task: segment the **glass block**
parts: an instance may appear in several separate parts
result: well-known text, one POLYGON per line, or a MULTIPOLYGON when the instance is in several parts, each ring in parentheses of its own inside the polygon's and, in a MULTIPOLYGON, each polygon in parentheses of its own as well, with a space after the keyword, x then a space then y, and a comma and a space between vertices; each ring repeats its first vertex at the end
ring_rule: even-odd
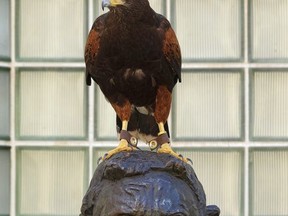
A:
POLYGON ((251 19, 250 23, 251 39, 251 49, 252 59, 256 60, 269 61, 288 61, 288 21, 288 0, 252 0, 251 3, 251 19))
POLYGON ((162 0, 149 0, 151 8, 157 13, 163 14, 164 12, 164 4, 162 0))
POLYGON ((251 158, 250 162, 251 168, 250 177, 251 197, 250 199, 251 205, 250 211, 252 216, 284 216, 288 215, 288 184, 287 186, 288 178, 288 148, 284 149, 272 149, 260 150, 254 149, 251 154, 251 158))
POLYGON ((287 87, 288 79, 288 71, 278 71, 265 70, 261 71, 254 71, 252 79, 252 111, 251 115, 252 123, 251 127, 252 131, 252 137, 255 139, 288 139, 288 91, 287 87))
POLYGON ((193 162, 193 168, 195 171, 199 180, 202 184, 206 193, 207 205, 216 204, 221 210, 221 215, 232 216, 243 216, 243 192, 244 188, 243 177, 243 153, 241 150, 237 151, 237 150, 230 151, 210 149, 211 150, 187 149, 176 149, 175 147, 176 152, 186 157, 190 158, 193 162))
POLYGON ((17 30, 18 42, 17 51, 18 57, 22 60, 56 60, 60 61, 61 59, 82 60, 84 51, 84 43, 86 39, 86 8, 87 1, 71 0, 41 0, 43 1, 35 0, 16 0, 18 12, 17 14, 17 30))
POLYGON ((98 86, 96 87, 95 98, 95 135, 96 139, 101 140, 116 140, 117 138, 116 123, 116 113, 109 102, 106 100, 103 94, 98 86))
POLYGON ((87 189, 88 179, 88 155, 87 150, 80 148, 58 149, 24 148, 17 149, 17 215, 79 215, 80 209, 81 201, 87 189))
POLYGON ((10 153, 9 149, 1 148, 0 146, 0 183, 0 215, 9 215, 10 209, 10 153))
POLYGON ((87 89, 84 85, 85 73, 81 70, 72 70, 63 71, 55 69, 48 70, 34 69, 22 69, 17 74, 17 81, 18 83, 16 91, 17 95, 16 107, 17 111, 16 115, 17 125, 17 132, 18 138, 23 139, 82 139, 86 137, 87 129, 87 89))
POLYGON ((176 31, 181 47, 182 54, 184 61, 230 60, 239 60, 242 56, 242 14, 242 0, 185 0, 179 1, 173 0, 174 4, 172 7, 175 13, 174 15, 176 31))
POLYGON ((0 139, 3 138, 7 138, 9 137, 10 129, 10 80, 8 71, 5 70, 0 68, 0 123, 0 139))
POLYGON ((182 78, 183 82, 178 85, 173 98, 173 138, 177 140, 237 140, 242 138, 243 101, 242 84, 243 81, 241 72, 233 71, 195 71, 182 73, 182 78))
POLYGON ((0 30, 1 34, 0 39, 0 58, 9 58, 10 56, 10 5, 9 0, 0 0, 0 30))

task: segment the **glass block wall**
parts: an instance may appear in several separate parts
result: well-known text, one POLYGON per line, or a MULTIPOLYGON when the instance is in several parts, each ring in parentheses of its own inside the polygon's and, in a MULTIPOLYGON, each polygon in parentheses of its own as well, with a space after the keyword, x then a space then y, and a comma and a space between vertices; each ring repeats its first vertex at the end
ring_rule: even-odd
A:
MULTIPOLYGON (((182 70, 183 82, 175 87, 172 110, 169 120, 172 138, 172 145, 177 152, 192 159, 194 168, 206 191, 208 204, 217 204, 221 209, 221 216, 288 216, 288 187, 288 24, 287 20, 288 0, 150 0, 150 4, 156 11, 165 15, 172 23, 180 42, 183 58, 182 70)), ((95 18, 103 13, 100 0, 0 0, 0 179, 0 215, 10 216, 49 215, 79 215, 81 202, 99 158, 108 150, 117 146, 114 111, 105 99, 97 86, 86 87, 84 80, 85 66, 83 60, 84 45, 89 30, 95 18)), ((147 150, 146 144, 140 143, 140 147, 147 150)))

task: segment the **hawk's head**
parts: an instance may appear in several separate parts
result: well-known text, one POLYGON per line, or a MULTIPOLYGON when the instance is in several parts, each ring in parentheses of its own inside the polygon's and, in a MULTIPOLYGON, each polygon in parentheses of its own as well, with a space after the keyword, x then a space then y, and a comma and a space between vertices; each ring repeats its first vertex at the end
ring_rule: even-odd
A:
POLYGON ((149 7, 149 3, 148 0, 102 0, 102 9, 104 10, 105 7, 108 7, 110 9, 121 6, 123 6, 127 8, 135 7, 139 6, 143 7, 148 5, 149 7))

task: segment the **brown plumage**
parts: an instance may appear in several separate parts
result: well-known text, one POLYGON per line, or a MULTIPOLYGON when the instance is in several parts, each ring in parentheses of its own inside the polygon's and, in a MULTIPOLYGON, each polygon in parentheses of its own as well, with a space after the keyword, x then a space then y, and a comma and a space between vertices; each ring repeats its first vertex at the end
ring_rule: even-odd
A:
MULTIPOLYGON (((148 142, 167 132, 169 137, 167 121, 170 110, 172 95, 172 90, 176 83, 181 80, 181 54, 179 45, 175 34, 168 20, 163 16, 154 12, 150 6, 148 0, 102 0, 102 7, 108 7, 110 11, 96 19, 89 34, 85 48, 86 80, 87 84, 91 85, 91 78, 98 84, 101 90, 114 109, 117 114, 117 120, 118 132, 128 132, 136 138, 141 138, 148 142)), ((126 137, 120 136, 121 141, 116 151, 109 152, 107 156, 108 158, 119 151, 132 149, 128 146, 129 141, 126 137)), ((158 152, 165 153, 171 153, 169 148, 168 152, 163 146, 168 146, 168 137, 166 137, 165 142, 158 141, 158 152)))

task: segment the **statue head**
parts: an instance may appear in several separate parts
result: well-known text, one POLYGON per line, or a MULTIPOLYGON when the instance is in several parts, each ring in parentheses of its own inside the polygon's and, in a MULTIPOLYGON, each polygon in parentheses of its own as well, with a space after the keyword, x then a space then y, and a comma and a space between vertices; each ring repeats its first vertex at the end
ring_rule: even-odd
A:
POLYGON ((115 155, 110 159, 101 163, 97 168, 91 181, 90 186, 83 200, 81 211, 82 216, 171 216, 206 216, 206 200, 203 188, 191 166, 167 154, 157 154, 152 152, 140 151, 124 152, 115 155))

